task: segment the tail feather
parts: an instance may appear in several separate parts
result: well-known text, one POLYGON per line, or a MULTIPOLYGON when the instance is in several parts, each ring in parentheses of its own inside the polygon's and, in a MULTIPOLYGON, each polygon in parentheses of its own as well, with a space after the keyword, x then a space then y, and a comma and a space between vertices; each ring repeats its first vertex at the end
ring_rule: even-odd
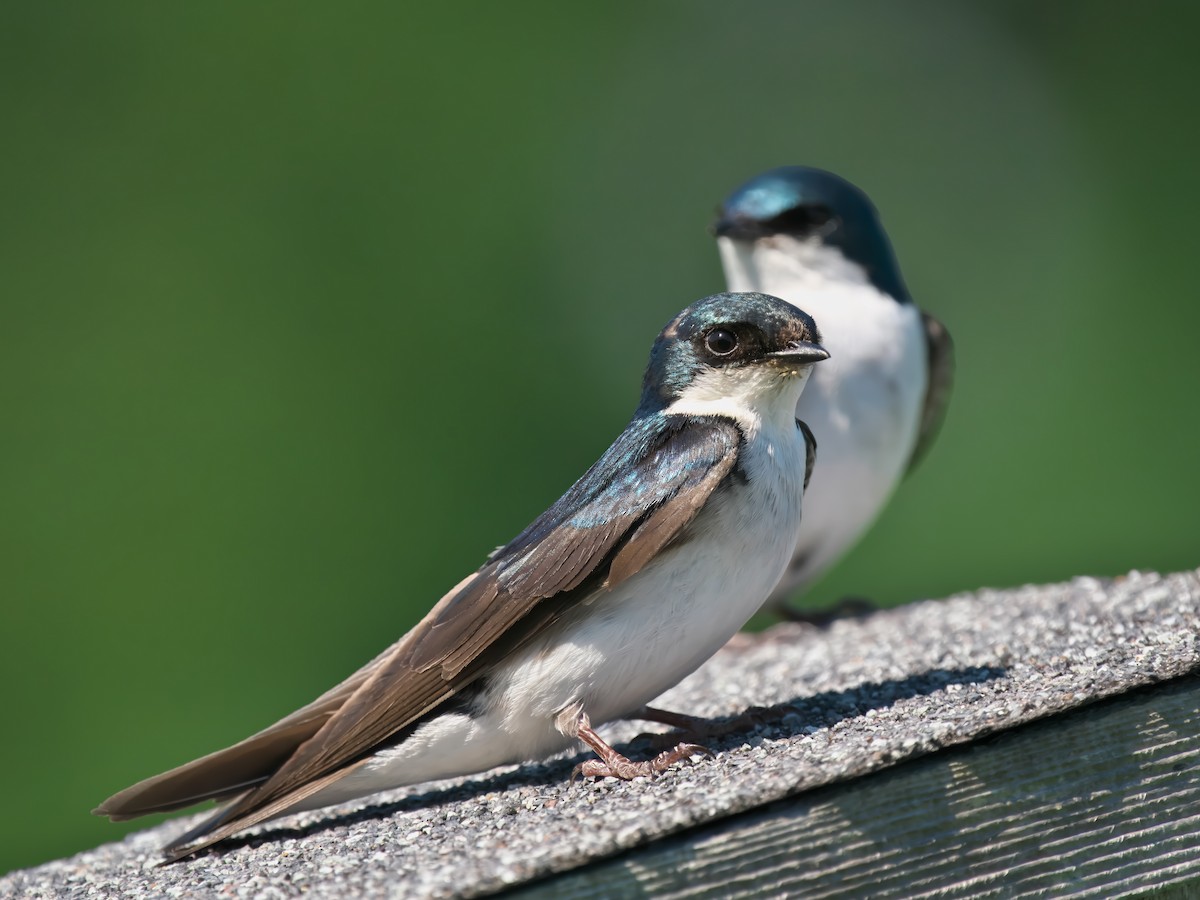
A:
POLYGON ((290 756, 297 746, 318 730, 325 717, 318 721, 297 724, 282 730, 270 729, 229 747, 142 781, 111 796, 92 812, 121 821, 152 813, 176 810, 209 799, 225 799, 263 782, 290 756))
POLYGON ((247 828, 286 813, 299 802, 316 793, 362 763, 356 763, 310 782, 267 804, 254 808, 255 791, 249 791, 164 847, 165 857, 162 864, 169 864, 193 855, 247 828))
POLYGON ((329 719, 370 676, 390 652, 389 648, 368 664, 311 703, 264 730, 234 745, 142 781, 113 795, 93 810, 94 814, 108 817, 113 821, 123 821, 152 813, 172 811, 209 799, 223 800, 263 783, 306 741, 319 731, 329 719))

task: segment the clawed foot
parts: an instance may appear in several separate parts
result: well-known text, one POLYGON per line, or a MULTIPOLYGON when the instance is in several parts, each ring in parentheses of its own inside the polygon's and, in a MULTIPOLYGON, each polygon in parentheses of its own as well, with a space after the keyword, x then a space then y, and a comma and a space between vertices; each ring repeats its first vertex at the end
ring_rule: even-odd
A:
POLYGON ((603 758, 588 760, 575 766, 570 779, 572 784, 577 777, 612 777, 624 780, 630 780, 642 776, 652 777, 666 770, 676 762, 689 759, 694 755, 703 755, 711 758, 714 754, 707 748, 697 744, 687 743, 680 743, 671 750, 664 751, 651 760, 635 762, 609 748, 611 753, 603 754, 603 758))
POLYGON ((725 737, 731 734, 753 731, 759 727, 778 721, 782 713, 777 709, 759 706, 747 708, 744 712, 732 719, 722 723, 716 723, 710 720, 675 713, 646 706, 627 718, 658 722, 679 729, 675 732, 663 733, 642 732, 633 741, 646 740, 652 749, 667 747, 681 739, 689 741, 708 741, 725 737))
POLYGON ((664 771, 676 762, 698 755, 713 756, 707 748, 693 743, 680 743, 672 749, 661 753, 649 761, 634 762, 619 753, 599 736, 591 726, 588 716, 581 709, 572 722, 572 729, 577 737, 593 750, 599 758, 583 762, 576 766, 571 775, 571 783, 578 777, 612 777, 629 780, 642 776, 653 776, 664 771))
POLYGON ((870 614, 877 609, 876 605, 866 598, 849 596, 842 598, 832 606, 817 610, 802 610, 785 604, 778 607, 777 612, 783 620, 823 628, 827 627, 839 619, 860 618, 870 614))

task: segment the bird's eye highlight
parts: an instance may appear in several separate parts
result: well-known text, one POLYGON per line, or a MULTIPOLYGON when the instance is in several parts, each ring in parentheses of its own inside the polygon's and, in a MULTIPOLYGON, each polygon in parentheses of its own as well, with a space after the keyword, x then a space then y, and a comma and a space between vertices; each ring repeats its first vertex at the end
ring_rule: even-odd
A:
POLYGON ((717 356, 728 356, 737 349, 738 341, 734 333, 726 329, 714 329, 705 336, 705 347, 711 353, 717 356))

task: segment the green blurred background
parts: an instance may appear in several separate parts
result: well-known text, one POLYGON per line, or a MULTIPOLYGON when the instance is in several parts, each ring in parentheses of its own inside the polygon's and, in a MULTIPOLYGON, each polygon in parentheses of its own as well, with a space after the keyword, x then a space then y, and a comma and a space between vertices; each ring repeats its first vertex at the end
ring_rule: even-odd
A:
POLYGON ((5 4, 0 14, 0 558, 6 726, 1 755, 5 801, 0 870, 37 863, 123 834, 87 812, 114 789, 242 737, 310 699, 400 635, 440 594, 537 514, 597 457, 632 412, 646 350, 659 327, 683 305, 722 286, 708 223, 724 193, 767 166, 800 162, 832 168, 865 188, 881 209, 914 295, 949 324, 960 352, 957 391, 940 442, 864 544, 809 597, 819 603, 849 592, 892 603, 977 587, 1196 565, 1199 304, 1194 293, 1199 6, 1178 4, 879 2, 646 3, 485 5, 5 4))

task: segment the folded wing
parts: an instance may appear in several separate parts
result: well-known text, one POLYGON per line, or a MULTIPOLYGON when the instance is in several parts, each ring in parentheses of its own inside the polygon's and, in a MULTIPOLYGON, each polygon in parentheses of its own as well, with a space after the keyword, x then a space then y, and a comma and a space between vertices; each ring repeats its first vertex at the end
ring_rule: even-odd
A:
POLYGON ((653 415, 635 420, 599 460, 563 497, 480 569, 445 595, 424 619, 387 651, 311 704, 240 743, 130 787, 107 800, 95 812, 118 819, 177 808, 202 800, 240 795, 221 811, 172 845, 176 857, 182 857, 284 811, 357 767, 381 744, 394 739, 479 677, 496 660, 538 634, 570 606, 635 574, 681 533, 735 464, 742 437, 736 425, 724 419, 653 415))

